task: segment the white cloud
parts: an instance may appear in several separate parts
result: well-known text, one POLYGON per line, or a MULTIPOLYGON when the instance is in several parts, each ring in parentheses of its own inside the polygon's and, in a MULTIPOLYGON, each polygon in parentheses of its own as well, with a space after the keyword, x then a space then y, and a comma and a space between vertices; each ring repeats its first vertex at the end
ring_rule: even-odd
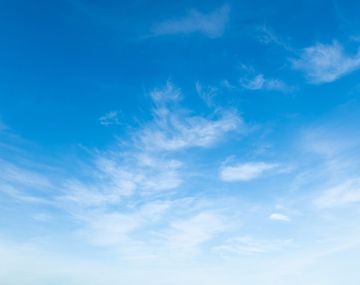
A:
POLYGON ((143 128, 138 134, 137 139, 140 143, 141 147, 150 150, 157 150, 174 151, 194 147, 207 147, 211 146, 217 142, 227 133, 234 131, 244 131, 245 128, 242 120, 235 111, 230 110, 224 111, 215 118, 212 119, 201 116, 191 116, 187 110, 176 108, 166 105, 169 98, 172 102, 177 100, 181 95, 180 91, 172 86, 169 82, 164 89, 158 89, 150 94, 156 104, 154 111, 154 120, 143 128))
POLYGON ((248 236, 242 236, 244 237, 232 238, 226 240, 224 244, 214 247, 215 251, 222 254, 248 255, 259 254, 265 254, 270 252, 277 251, 281 250, 290 245, 293 242, 290 240, 259 240, 252 238, 248 236))
POLYGON ((37 213, 33 215, 32 214, 32 219, 38 222, 47 222, 51 220, 52 216, 51 216, 47 213, 39 212, 41 213, 37 213))
POLYGON ((310 82, 316 84, 332 82, 345 75, 359 68, 360 66, 360 52, 354 55, 350 55, 345 52, 343 48, 338 42, 326 45, 327 44, 318 44, 304 49, 299 58, 292 61, 294 68, 303 71, 310 82))
POLYGON ((255 35, 256 38, 260 43, 268 45, 269 44, 274 44, 279 46, 291 52, 295 51, 294 50, 287 42, 278 35, 269 27, 265 25, 260 25, 262 26, 257 27, 255 35))
POLYGON ((153 35, 167 35, 178 34, 201 33, 211 38, 216 38, 220 37, 224 33, 225 27, 229 19, 230 7, 227 5, 223 5, 223 6, 207 14, 202 13, 194 9, 190 11, 188 15, 182 18, 170 20, 157 24, 152 28, 153 35))
POLYGON ((283 214, 278 213, 274 213, 269 216, 269 218, 270 220, 277 221, 289 222, 292 220, 289 217, 283 214))
POLYGON ((117 111, 111 111, 99 118, 99 120, 100 124, 106 126, 115 125, 119 125, 120 123, 119 116, 119 112, 117 111))
MULTIPOLYGON (((57 209, 61 209, 70 217, 68 221, 77 226, 76 233, 91 245, 112 247, 122 252, 134 250, 136 256, 151 254, 159 249, 162 255, 166 255, 169 249, 184 249, 191 254, 198 251, 206 242, 211 241, 227 229, 222 216, 216 214, 213 205, 208 201, 203 200, 195 205, 185 201, 193 199, 187 188, 178 190, 187 175, 186 168, 186 160, 177 151, 195 147, 210 147, 219 142, 232 131, 244 131, 244 124, 240 116, 234 110, 210 110, 211 115, 194 115, 191 111, 181 107, 182 92, 169 81, 164 88, 156 89, 149 94, 153 104, 151 120, 142 124, 135 130, 129 134, 127 142, 120 145, 117 144, 106 150, 93 150, 90 161, 75 161, 80 168, 74 173, 66 174, 62 177, 56 177, 56 183, 50 182, 34 173, 0 162, 0 167, 5 169, 0 175, 0 182, 25 185, 31 191, 29 185, 35 188, 56 184, 55 190, 45 196, 57 209), (178 195, 185 197, 179 203, 178 195), (146 250, 140 252, 140 248, 146 250)), ((46 221, 46 217, 32 212, 30 216, 39 221, 46 221)), ((18 193, 8 184, 7 191, 15 197, 18 193)), ((110 124, 107 119, 115 117, 112 115, 103 117, 103 124, 110 124)), ((5 191, 3 186, 0 190, 5 191)), ((22 197, 28 199, 32 197, 22 197)))
POLYGON ((28 187, 41 188, 43 189, 51 187, 51 183, 47 177, 38 173, 25 168, 26 167, 20 167, 13 164, 4 160, 0 160, 0 183, 3 181, 9 183, 13 185, 24 186, 28 187))
POLYGON ((188 219, 178 221, 171 223, 171 233, 167 235, 167 242, 169 246, 178 250, 187 252, 195 250, 202 244, 212 239, 225 230, 227 227, 225 223, 220 216, 210 213, 200 213, 188 219))
POLYGON ((87 183, 75 180, 67 181, 64 186, 64 194, 60 200, 72 202, 84 206, 94 206, 114 204, 122 201, 123 199, 131 197, 135 194, 146 195, 157 193, 160 191, 168 190, 177 188, 182 182, 180 175, 180 171, 182 164, 176 160, 169 160, 155 159, 154 157, 144 154, 139 154, 133 153, 134 157, 130 157, 127 161, 119 159, 113 158, 111 156, 103 155, 97 158, 93 171, 90 175, 90 179, 87 183))
POLYGON ((240 118, 233 112, 225 112, 219 119, 211 120, 203 117, 193 116, 186 117, 181 115, 164 110, 165 112, 151 125, 144 129, 140 137, 142 144, 147 148, 157 150, 175 151, 192 147, 209 147, 216 143, 224 134, 241 128, 242 122, 240 118))
POLYGON ((134 231, 140 230, 144 227, 155 224, 165 213, 171 206, 171 202, 167 201, 152 201, 154 202, 149 202, 133 209, 128 207, 127 211, 120 212, 122 211, 103 212, 98 210, 85 211, 76 218, 84 223, 84 228, 80 231, 80 235, 84 236, 91 244, 99 246, 116 246, 124 244, 132 244, 135 242, 131 236, 134 231))
POLYGON ((256 90, 263 90, 276 91, 287 92, 291 90, 291 88, 286 84, 283 81, 275 79, 269 79, 265 78, 263 74, 259 74, 254 77, 250 79, 246 78, 242 78, 240 81, 241 86, 246 89, 255 91, 256 90))
POLYGON ((316 198, 314 202, 317 207, 322 208, 329 208, 345 206, 352 203, 360 202, 360 178, 355 178, 353 179, 349 179, 342 183, 330 188, 323 192, 320 196, 316 198))
POLYGON ((205 87, 199 83, 201 82, 196 82, 195 88, 197 93, 200 97, 208 106, 212 106, 214 105, 213 100, 215 96, 216 96, 218 92, 218 88, 210 86, 206 87, 205 87))
POLYGON ((47 204, 51 203, 51 199, 55 193, 53 192, 54 188, 53 183, 46 173, 42 173, 32 165, 16 165, 7 161, 0 159, 0 193, 4 193, 10 197, 19 201, 30 203, 47 204))
POLYGON ((167 81, 165 85, 161 88, 157 88, 150 92, 150 96, 155 103, 165 103, 173 101, 174 102, 179 101, 182 97, 181 90, 175 86, 174 85, 171 81, 167 81))
POLYGON ((260 162, 251 162, 249 163, 237 164, 230 166, 225 166, 221 168, 220 172, 220 176, 221 180, 229 182, 236 181, 249 181, 259 177, 265 172, 273 169, 279 166, 276 164, 260 162))
POLYGON ((213 145, 221 139, 227 132, 242 130, 243 124, 241 118, 233 111, 223 111, 216 119, 212 119, 200 116, 192 116, 188 110, 181 109, 178 105, 182 96, 181 90, 168 81, 165 86, 149 93, 154 104, 152 120, 142 126, 136 131, 130 135, 128 150, 125 152, 115 147, 110 152, 96 153, 93 165, 86 170, 88 179, 68 179, 63 185, 63 194, 57 201, 85 207, 97 207, 103 205, 114 205, 138 195, 142 196, 157 195, 161 191, 169 190, 173 191, 183 183, 183 164, 180 160, 171 158, 172 153, 178 150, 194 147, 208 147, 213 145))

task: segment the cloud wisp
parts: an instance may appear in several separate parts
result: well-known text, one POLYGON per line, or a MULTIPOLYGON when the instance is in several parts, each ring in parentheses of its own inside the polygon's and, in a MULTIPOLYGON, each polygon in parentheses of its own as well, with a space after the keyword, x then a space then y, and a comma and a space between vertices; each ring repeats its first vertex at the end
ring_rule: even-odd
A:
POLYGON ((247 163, 242 163, 231 165, 226 165, 220 169, 220 179, 227 182, 246 181, 250 181, 259 177, 266 172, 274 169, 279 166, 277 164, 261 162, 251 162, 247 163))
POLYGON ((161 253, 165 248, 182 249, 190 254, 199 252, 202 244, 211 240, 226 229, 224 219, 216 213, 216 207, 204 208, 199 201, 185 209, 183 205, 192 201, 192 196, 181 198, 181 186, 188 176, 186 169, 186 160, 179 158, 178 153, 191 148, 201 148, 206 149, 213 147, 230 133, 242 132, 246 129, 242 119, 234 110, 222 110, 210 116, 193 115, 191 111, 181 107, 183 92, 172 83, 168 81, 163 87, 155 89, 149 93, 153 106, 151 110, 152 116, 150 120, 142 124, 130 134, 126 146, 116 146, 110 150, 94 153, 92 164, 85 169, 85 178, 77 177, 65 179, 61 186, 61 191, 53 199, 58 207, 71 214, 79 226, 78 234, 91 245, 103 247, 128 248, 136 252, 151 251, 157 248, 161 253), (153 227, 158 227, 154 233, 148 230, 153 227))
POLYGON ((175 87, 169 82, 164 89, 152 91, 151 96, 154 100, 156 106, 153 112, 154 116, 154 120, 148 124, 138 133, 137 138, 141 147, 151 151, 161 150, 162 151, 176 151, 196 147, 211 147, 227 134, 231 132, 238 132, 243 133, 246 129, 245 125, 241 117, 233 110, 225 110, 221 112, 214 118, 209 118, 202 116, 198 116, 190 115, 188 110, 177 108, 173 108, 168 102, 172 103, 178 101, 181 96, 181 91, 175 87))
POLYGON ((269 217, 269 219, 273 221, 289 222, 292 220, 289 217, 283 214, 279 213, 272 213, 269 217))
POLYGON ((241 78, 240 81, 241 86, 245 89, 253 91, 260 90, 276 91, 287 92, 291 90, 291 89, 287 84, 280 80, 276 79, 272 79, 266 78, 263 74, 259 74, 254 77, 249 79, 250 78, 241 78))
POLYGON ((339 43, 335 41, 331 44, 316 44, 303 50, 298 58, 292 60, 293 69, 303 71, 309 82, 315 84, 330 83, 360 68, 360 51, 353 55, 347 54, 339 43))
POLYGON ((210 38, 217 38, 222 36, 225 30, 225 27, 229 20, 230 7, 228 5, 224 5, 220 7, 209 13, 203 13, 193 8, 187 15, 182 18, 169 20, 153 25, 152 32, 153 36, 183 34, 200 33, 210 38))
POLYGON ((229 239, 222 245, 215 248, 216 251, 224 255, 251 255, 268 254, 275 251, 279 251, 283 250, 291 245, 292 240, 258 240, 248 236, 240 236, 242 237, 233 238, 229 239))
POLYGON ((120 123, 119 115, 120 115, 119 111, 111 111, 107 113, 99 118, 99 123, 104 126, 117 125, 121 124, 120 123))
POLYGON ((354 179, 349 179, 339 184, 329 188, 320 194, 320 196, 315 199, 314 204, 319 208, 330 208, 343 207, 360 201, 360 178, 352 178, 354 179))

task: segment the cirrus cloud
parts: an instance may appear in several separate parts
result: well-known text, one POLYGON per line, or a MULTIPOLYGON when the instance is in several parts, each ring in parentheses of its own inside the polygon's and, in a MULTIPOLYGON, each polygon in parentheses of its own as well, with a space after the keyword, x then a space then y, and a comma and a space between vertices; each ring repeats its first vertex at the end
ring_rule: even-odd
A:
POLYGON ((360 66, 360 51, 353 55, 347 54, 339 43, 335 41, 331 44, 323 44, 319 43, 304 49, 298 58, 292 60, 293 68, 304 72, 306 77, 310 83, 317 84, 332 82, 349 73, 359 68, 360 66))
POLYGON ((220 171, 220 179, 227 182, 242 181, 249 181, 259 177, 265 172, 273 169, 277 167, 277 164, 261 162, 251 162, 247 163, 241 163, 223 167, 220 171))
POLYGON ((200 12, 196 9, 192 9, 187 15, 181 18, 168 20, 157 24, 153 26, 152 30, 152 34, 156 36, 164 35, 185 34, 196 33, 200 33, 205 35, 210 38, 216 38, 220 37, 224 33, 225 27, 229 19, 230 8, 227 4, 220 7, 207 14, 200 12))

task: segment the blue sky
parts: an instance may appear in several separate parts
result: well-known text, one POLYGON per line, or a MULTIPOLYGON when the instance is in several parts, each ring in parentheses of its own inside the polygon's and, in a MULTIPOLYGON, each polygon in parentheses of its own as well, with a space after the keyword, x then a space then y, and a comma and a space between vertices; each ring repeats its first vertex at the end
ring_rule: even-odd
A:
POLYGON ((0 2, 1 51, 0 56, 0 273, 3 284, 56 285, 140 284, 175 285, 304 284, 315 285, 356 284, 360 277, 356 264, 360 257, 360 131, 360 31, 359 4, 354 1, 211 1, 167 1, 14 0, 0 2))

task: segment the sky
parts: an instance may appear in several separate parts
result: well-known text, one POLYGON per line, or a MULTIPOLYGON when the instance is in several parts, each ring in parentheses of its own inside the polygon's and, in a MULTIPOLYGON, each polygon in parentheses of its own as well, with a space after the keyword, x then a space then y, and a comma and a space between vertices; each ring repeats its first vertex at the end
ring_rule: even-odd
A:
POLYGON ((102 284, 197 285, 286 285, 357 285, 360 278, 358 263, 360 256, 360 32, 359 2, 349 0, 199 1, 93 0, 2 0, 0 4, 0 274, 3 285, 98 285, 102 284))

